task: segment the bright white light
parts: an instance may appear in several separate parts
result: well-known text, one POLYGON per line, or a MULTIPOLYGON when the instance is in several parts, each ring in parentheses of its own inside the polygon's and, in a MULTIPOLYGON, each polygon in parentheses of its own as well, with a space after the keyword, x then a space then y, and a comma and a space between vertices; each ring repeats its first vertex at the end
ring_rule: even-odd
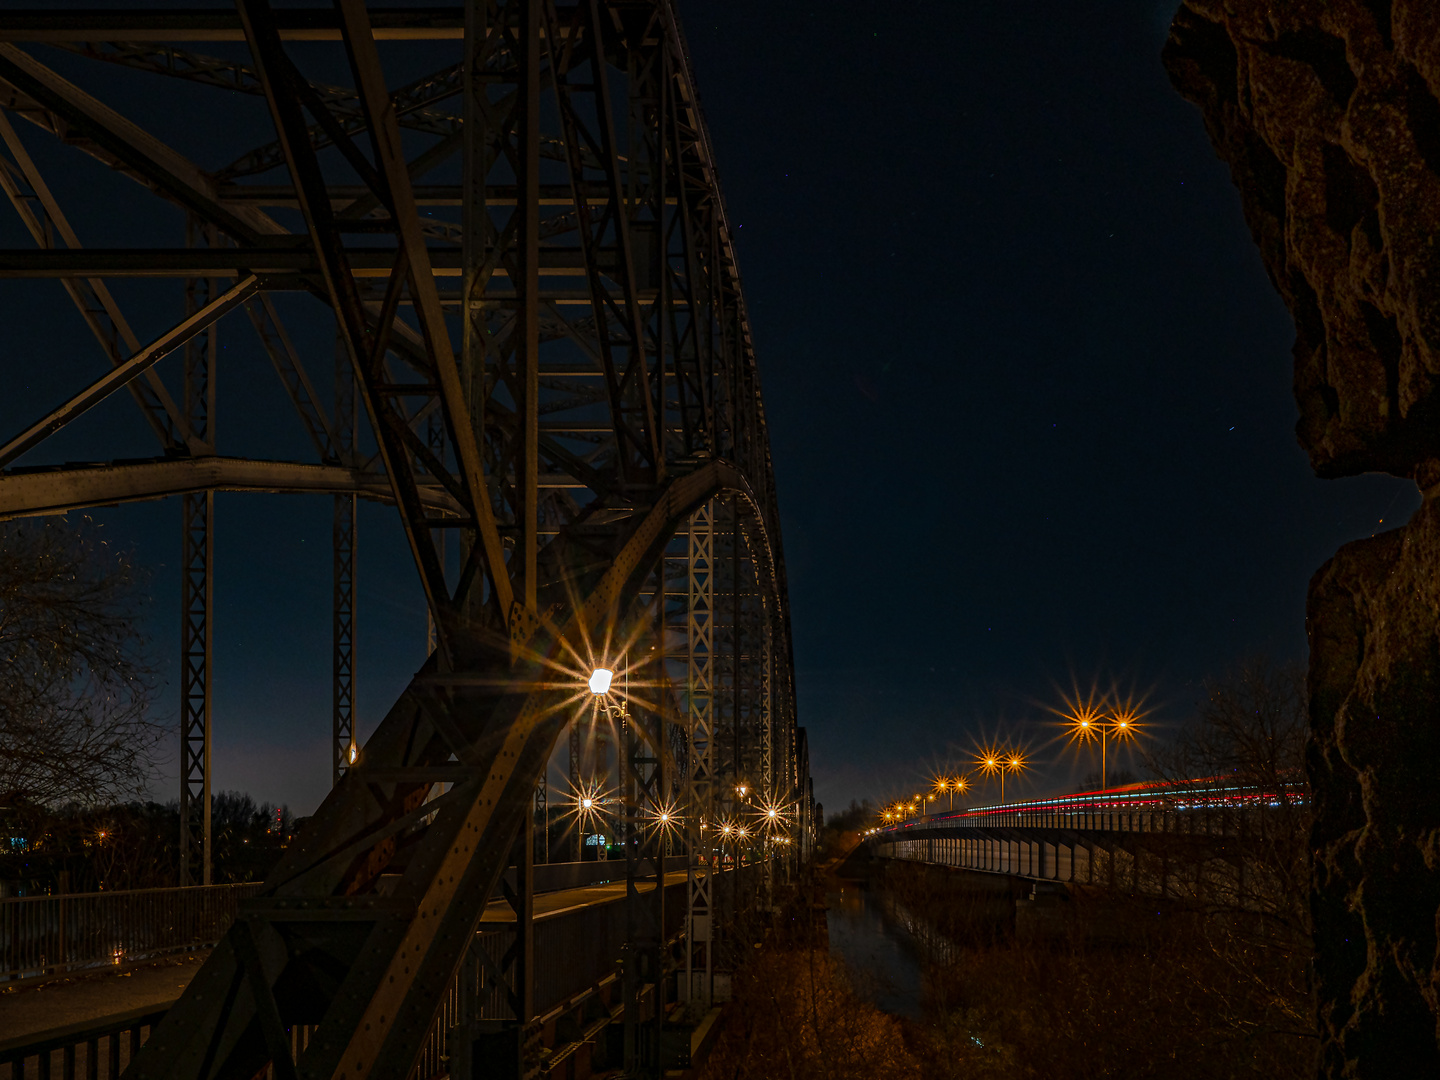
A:
POLYGON ((596 695, 603 695, 609 692, 614 673, 610 669, 596 668, 589 679, 588 685, 591 692, 596 695))
POLYGON ((589 810, 592 806, 592 800, 588 798, 583 798, 581 801, 581 808, 589 810))
POLYGON ((358 752, 357 744, 351 742, 349 749, 349 760, 350 764, 354 764, 357 760, 358 752))

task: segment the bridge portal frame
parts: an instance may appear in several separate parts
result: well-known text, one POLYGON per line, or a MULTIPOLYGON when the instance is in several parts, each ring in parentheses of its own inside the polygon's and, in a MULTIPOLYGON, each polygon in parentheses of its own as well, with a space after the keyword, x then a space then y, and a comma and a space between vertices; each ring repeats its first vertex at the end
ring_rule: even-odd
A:
MULTIPOLYGON (((331 491, 339 501, 377 496, 397 506, 435 625, 435 652, 357 756, 341 719, 344 583, 336 585, 335 789, 134 1066, 135 1076, 211 1076, 273 1064, 278 1075, 393 1076, 407 1071, 530 811, 535 784, 577 703, 576 679, 609 654, 671 538, 702 505, 727 505, 731 722, 709 730, 711 807, 717 783, 712 745, 729 746, 728 779, 758 773, 764 795, 788 805, 808 843, 809 775, 776 778, 775 741, 794 747, 794 691, 778 519, 759 383, 728 225, 682 36, 667 0, 641 4, 472 1, 449 12, 367 12, 360 0, 339 0, 335 13, 272 9, 264 0, 240 0, 237 17, 226 12, 0 12, 0 121, 11 111, 194 216, 216 240, 203 248, 87 251, 74 242, 0 254, 0 277, 58 277, 106 347, 112 372, 0 448, 3 467, 122 387, 135 397, 168 458, 52 472, 40 486, 21 473, 0 476, 0 518, 180 493, 212 503, 218 489, 331 491), (320 457, 320 463, 221 459, 168 398, 156 364, 200 335, 212 353, 218 319, 244 305, 320 457), (278 138, 209 174, 15 43, 45 42, 93 60, 264 99, 278 138), (326 418, 270 297, 285 290, 311 295, 333 311, 375 453, 336 448, 344 417, 326 418), (104 277, 171 275, 220 284, 177 326, 145 346, 126 333, 104 277), (394 91, 385 83, 377 42, 429 38, 462 42, 461 63, 394 91), (463 169, 460 227, 419 215, 415 181, 460 151, 463 169), (311 83, 288 51, 297 38, 343 44, 354 90, 311 83), (245 42, 249 63, 201 56, 176 44, 192 40, 245 42), (451 574, 432 540, 435 529, 461 531, 461 566, 451 574), (537 91, 554 93, 563 137, 545 139, 537 91), (294 1056, 285 1026, 314 1022, 326 1033, 294 1056), (435 105, 458 91, 465 97, 459 125, 435 105), (435 137, 410 158, 400 130, 435 137), (581 241, 578 261, 549 241, 568 234, 581 241), (290 182, 269 186, 244 180, 279 168, 290 182), (585 289, 546 288, 578 268, 585 289), (338 182, 325 150, 362 180, 338 182), (545 361, 560 342, 572 349, 565 366, 545 361), (460 272, 460 292, 441 289, 452 268, 460 272), (446 445, 426 439, 439 415, 446 445), (445 320, 461 315, 458 350, 445 320)), ((668 717, 694 718, 660 695, 659 761, 668 717)), ((524 959, 516 967, 517 1021, 526 1021, 524 959)), ((22 218, 37 201, 12 182, 6 189, 22 218)), ((714 834, 686 859, 715 861, 714 834)), ((23 165, 5 160, 0 174, 24 178, 23 165)), ((716 934, 712 902, 707 973, 716 934)), ((730 798, 732 818, 751 811, 730 798)))

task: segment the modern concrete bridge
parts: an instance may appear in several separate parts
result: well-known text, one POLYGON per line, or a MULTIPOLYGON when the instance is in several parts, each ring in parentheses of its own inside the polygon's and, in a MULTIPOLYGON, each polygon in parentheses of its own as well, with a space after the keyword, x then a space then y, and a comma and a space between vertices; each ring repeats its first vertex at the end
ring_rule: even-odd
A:
POLYGON ((865 841, 877 857, 920 862, 1027 879, 1099 887, 1164 898, 1191 898, 1205 895, 1236 901, 1255 897, 1262 887, 1263 859, 1259 857, 1279 811, 1299 806, 1297 790, 1268 791, 1211 781, 1192 785, 1136 784, 1114 789, 929 815, 875 830, 865 841))

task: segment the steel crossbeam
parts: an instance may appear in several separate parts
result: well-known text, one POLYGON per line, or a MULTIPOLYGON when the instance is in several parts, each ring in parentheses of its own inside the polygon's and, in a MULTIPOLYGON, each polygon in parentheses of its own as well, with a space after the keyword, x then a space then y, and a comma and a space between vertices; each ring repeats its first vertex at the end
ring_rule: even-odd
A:
MULTIPOLYGON (((0 474, 0 518, 180 493, 185 524, 184 851, 203 838, 208 778, 215 491, 320 491, 334 496, 332 790, 261 891, 131 1066, 131 1077, 305 1076, 407 1076, 473 941, 481 912, 512 858, 519 861, 516 952, 496 968, 510 989, 515 1074, 534 1068, 526 894, 536 820, 564 802, 545 780, 556 744, 568 730, 572 789, 580 787, 589 670, 639 657, 612 784, 622 790, 629 943, 623 960, 627 1065, 639 1076, 659 1071, 659 989, 667 979, 662 890, 642 887, 676 857, 688 868, 682 997, 708 1004, 726 919, 753 900, 721 866, 777 860, 758 807, 783 806, 798 850, 809 826, 808 768, 797 729, 784 568, 763 403, 733 245, 687 53, 669 0, 474 0, 444 9, 369 9, 359 0, 309 10, 238 0, 234 11, 0 11, 0 184, 34 246, 0 252, 0 279, 49 279, 100 341, 111 370, 9 441, 17 467, 0 474), (436 649, 362 747, 354 714, 355 506, 362 495, 396 505, 433 619, 436 649), (218 326, 242 307, 314 461, 221 457, 214 433, 218 326), (223 92, 251 117, 209 173, 115 105, 47 67, 37 42, 64 46, 71 63, 105 63, 111 79, 167 77, 177 111, 223 92), (155 196, 186 214, 194 244, 132 230, 129 246, 83 248, 26 146, 50 137, 106 166, 117 205, 155 196), (53 431, 85 429, 85 402, 117 388, 131 393, 167 457, 36 470, 53 431), (129 328, 105 282, 114 275, 151 294, 187 281, 185 318, 147 347, 129 328), (305 354, 302 309, 334 322, 340 345, 334 415, 319 405, 328 369, 305 354), (431 40, 435 69, 396 87, 385 80, 389 42, 431 40), (313 80, 302 67, 328 48, 350 85, 313 80), (297 1025, 319 1025, 304 1044, 285 1035, 297 1025), (458 567, 444 557, 449 533, 458 532, 458 567)), ((250 425, 250 401, 225 402, 227 433, 250 425)), ((185 865, 198 879, 207 855, 196 848, 185 865)))

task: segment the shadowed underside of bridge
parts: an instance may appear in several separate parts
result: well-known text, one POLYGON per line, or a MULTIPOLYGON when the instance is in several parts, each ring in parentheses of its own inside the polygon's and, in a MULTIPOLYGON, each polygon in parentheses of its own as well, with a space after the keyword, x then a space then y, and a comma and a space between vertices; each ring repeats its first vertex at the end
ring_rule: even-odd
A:
MULTIPOLYGON (((732 243, 683 38, 668 0, 476 1, 450 8, 368 9, 362 0, 303 10, 241 0, 234 9, 0 12, 0 183, 36 246, 0 251, 0 278, 55 278, 55 295, 94 332, 104 373, 0 447, 0 494, 0 519, 179 494, 185 543, 184 873, 208 876, 209 632, 213 496, 216 490, 326 492, 335 503, 334 789, 126 1073, 135 1077, 251 1077, 271 1062, 280 1077, 407 1076, 472 945, 485 904, 513 860, 521 931, 489 975, 505 981, 517 1031, 531 1021, 534 954, 527 918, 535 800, 557 740, 580 720, 616 718, 628 901, 625 1001, 664 977, 663 890, 636 888, 670 868, 688 871, 682 996, 706 997, 719 953, 720 895, 709 879, 726 860, 760 862, 767 883, 808 839, 809 777, 795 705, 784 570, 764 411, 732 243), (383 498, 398 509, 433 620, 433 653, 362 748, 351 728, 355 498, 383 498), (307 461, 220 455, 216 438, 216 372, 222 331, 259 342, 314 453, 307 461), (44 440, 114 393, 132 397, 158 445, 154 459, 44 466, 44 440), (88 168, 127 247, 85 248, 37 162, 59 160, 50 140, 88 168), (335 407, 321 404, 313 354, 314 327, 336 341, 335 407), (184 319, 145 333, 159 302, 144 300, 127 316, 116 296, 181 296, 184 319), (192 161, 182 136, 200 126, 207 158, 229 137, 226 165, 192 161), (584 683, 593 667, 615 669, 614 690, 597 698, 584 683), (287 1029, 313 1024, 309 1045, 293 1060, 287 1029)), ((267 430, 247 398, 224 413, 254 443, 267 430)), ((627 1031, 626 1063, 653 1068, 655 1047, 627 1031)))
POLYGON ((1223 778, 1189 785, 1135 784, 1127 787, 940 814, 871 831, 863 843, 878 858, 926 863, 964 870, 1191 903, 1199 910, 1283 915, 1303 892, 1296 885, 1304 870, 1292 860, 1296 839, 1306 835, 1305 797, 1296 785, 1248 786, 1223 778))

